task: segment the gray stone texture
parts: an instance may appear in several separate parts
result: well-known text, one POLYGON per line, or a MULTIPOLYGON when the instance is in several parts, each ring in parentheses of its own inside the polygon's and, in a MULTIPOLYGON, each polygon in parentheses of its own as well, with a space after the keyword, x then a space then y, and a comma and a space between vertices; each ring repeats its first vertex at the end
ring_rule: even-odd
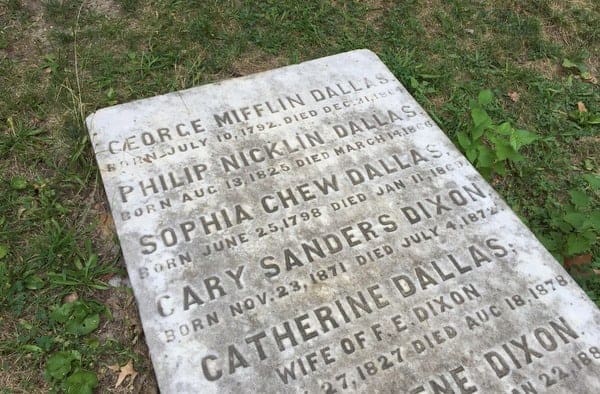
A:
POLYGON ((162 393, 280 392, 485 393, 600 393, 600 314, 597 308, 463 156, 374 53, 358 50, 257 74, 102 109, 86 118, 162 393))

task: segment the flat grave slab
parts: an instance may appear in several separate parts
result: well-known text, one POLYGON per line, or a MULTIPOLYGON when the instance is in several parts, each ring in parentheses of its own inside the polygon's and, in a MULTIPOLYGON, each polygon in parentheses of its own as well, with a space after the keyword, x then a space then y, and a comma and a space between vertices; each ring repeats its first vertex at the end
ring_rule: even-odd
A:
POLYGON ((253 75, 102 109, 86 119, 140 312, 158 382, 162 393, 262 392, 337 393, 345 391, 411 393, 600 393, 600 311, 469 163, 373 52, 358 50, 253 75))

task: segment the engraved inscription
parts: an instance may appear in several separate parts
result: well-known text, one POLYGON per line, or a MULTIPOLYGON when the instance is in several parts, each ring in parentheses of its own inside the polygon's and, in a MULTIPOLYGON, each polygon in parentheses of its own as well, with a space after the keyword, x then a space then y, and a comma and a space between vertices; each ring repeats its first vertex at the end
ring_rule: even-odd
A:
POLYGON ((411 393, 600 393, 600 312, 464 157, 373 52, 358 50, 263 73, 104 109, 86 118, 133 286, 161 393, 227 392, 298 393, 378 392, 411 393))

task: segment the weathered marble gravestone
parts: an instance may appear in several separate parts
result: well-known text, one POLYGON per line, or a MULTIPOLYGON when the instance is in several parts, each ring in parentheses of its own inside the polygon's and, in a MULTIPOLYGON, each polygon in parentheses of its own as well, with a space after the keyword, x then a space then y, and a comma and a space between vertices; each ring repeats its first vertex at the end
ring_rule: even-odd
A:
POLYGON ((260 392, 265 393, 298 392, 491 393, 600 393, 600 312, 461 154, 372 51, 360 50, 100 110, 87 120, 162 393, 260 392))

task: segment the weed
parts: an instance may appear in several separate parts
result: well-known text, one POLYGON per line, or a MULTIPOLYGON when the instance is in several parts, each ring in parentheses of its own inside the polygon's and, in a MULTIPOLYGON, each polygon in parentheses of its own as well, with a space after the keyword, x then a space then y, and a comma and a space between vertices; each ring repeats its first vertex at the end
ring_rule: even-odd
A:
POLYGON ((581 102, 578 109, 571 111, 569 111, 568 115, 570 119, 576 122, 579 126, 596 125, 600 125, 600 114, 588 112, 581 102))
POLYGON ((514 163, 522 161, 524 157, 518 152, 521 148, 532 143, 538 139, 536 135, 526 130, 514 128, 508 121, 497 125, 492 120, 484 108, 492 103, 493 95, 490 90, 485 90, 479 93, 477 101, 470 102, 470 113, 473 124, 467 132, 460 132, 456 133, 459 144, 464 150, 467 157, 476 167, 485 178, 490 179, 493 174, 506 175, 507 163, 514 163))
POLYGON ((539 208, 538 212, 541 222, 535 223, 534 228, 543 244, 561 261, 583 260, 589 264, 571 266, 567 265, 582 287, 595 302, 600 302, 600 278, 598 274, 600 267, 600 256, 594 253, 600 245, 600 207, 597 203, 600 192, 600 176, 592 174, 586 174, 575 181, 580 186, 569 189, 566 201, 557 201, 553 199, 549 199, 545 206, 539 208))
POLYGON ((560 258, 567 257, 589 252, 598 241, 600 233, 600 209, 592 204, 593 198, 600 189, 600 177, 588 175, 584 178, 589 185, 584 188, 574 188, 568 191, 569 200, 565 202, 548 201, 547 211, 549 228, 546 234, 542 239, 546 247, 560 258))
POLYGON ((96 376, 93 372, 87 371, 81 368, 82 356, 78 351, 74 350, 58 352, 52 355, 48 360, 46 364, 45 375, 48 380, 63 390, 67 393, 92 394, 93 390, 98 384, 98 380, 96 376))

